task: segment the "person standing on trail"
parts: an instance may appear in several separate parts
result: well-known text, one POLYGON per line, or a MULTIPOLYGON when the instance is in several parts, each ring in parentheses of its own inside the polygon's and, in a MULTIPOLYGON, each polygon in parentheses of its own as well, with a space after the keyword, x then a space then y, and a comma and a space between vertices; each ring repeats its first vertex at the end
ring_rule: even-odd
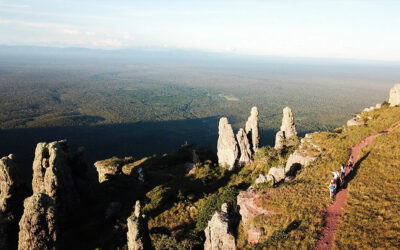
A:
POLYGON ((348 163, 348 167, 351 168, 352 171, 354 164, 354 160, 353 155, 350 155, 350 157, 348 163))
POLYGON ((345 176, 346 171, 346 167, 343 165, 341 165, 340 177, 341 185, 343 181, 345 176))
POLYGON ((334 179, 332 179, 329 186, 330 197, 332 200, 335 194, 336 186, 336 184, 334 183, 334 179))

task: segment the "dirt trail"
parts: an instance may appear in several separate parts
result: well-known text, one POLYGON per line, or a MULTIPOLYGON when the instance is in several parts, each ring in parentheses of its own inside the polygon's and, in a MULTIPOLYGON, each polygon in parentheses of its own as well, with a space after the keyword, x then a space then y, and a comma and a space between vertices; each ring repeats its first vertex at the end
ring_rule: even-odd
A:
MULTIPOLYGON (((332 205, 327 208, 326 212, 327 214, 325 220, 326 224, 322 233, 322 235, 315 248, 316 250, 320 250, 331 249, 333 245, 333 240, 335 232, 338 226, 339 219, 343 214, 343 208, 345 204, 347 199, 348 193, 347 184, 346 186, 335 195, 335 199, 332 205)), ((383 134, 389 133, 396 128, 400 126, 400 121, 394 124, 389 128, 377 134, 372 135, 364 139, 358 144, 351 148, 351 153, 355 160, 354 166, 356 165, 360 155, 362 148, 366 146, 372 142, 375 138, 383 134)), ((349 173, 348 169, 347 167, 346 174, 346 178, 349 173)))

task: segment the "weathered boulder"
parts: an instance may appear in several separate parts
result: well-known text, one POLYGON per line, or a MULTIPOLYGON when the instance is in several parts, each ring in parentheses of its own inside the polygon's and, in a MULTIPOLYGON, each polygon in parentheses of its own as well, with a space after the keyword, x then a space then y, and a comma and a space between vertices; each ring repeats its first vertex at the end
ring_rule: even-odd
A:
POLYGON ((296 136, 297 136, 297 133, 291 109, 289 107, 285 107, 283 110, 283 114, 282 123, 280 130, 277 134, 276 136, 275 149, 279 150, 283 148, 284 147, 287 140, 296 136))
POLYGON ((33 170, 32 189, 34 194, 44 193, 54 200, 57 212, 62 218, 66 219, 67 215, 71 213, 76 209, 79 199, 72 176, 72 172, 69 159, 69 154, 67 142, 66 140, 47 143, 39 143, 36 148, 34 161, 33 164, 33 170))
POLYGON ((0 249, 11 249, 16 248, 17 244, 18 224, 23 208, 23 201, 27 192, 27 190, 22 180, 14 155, 10 155, 0 159, 0 249))
POLYGON ((275 167, 271 167, 273 168, 270 168, 268 173, 267 178, 268 181, 272 181, 274 185, 275 184, 281 182, 286 177, 285 172, 285 168, 281 167, 283 168, 275 167))
POLYGON ((22 250, 51 249, 58 249, 57 244, 57 230, 56 211, 54 201, 47 194, 39 193, 31 196, 24 201, 24 212, 19 224, 20 229, 18 249, 22 250))
POLYGON ((252 147, 253 152, 257 152, 260 142, 259 128, 258 119, 258 111, 257 107, 252 107, 250 114, 246 123, 245 130, 248 137, 250 141, 250 143, 252 147))
POLYGON ((219 165, 220 164, 224 166, 228 166, 229 170, 232 170, 235 166, 236 162, 238 158, 239 152, 238 146, 236 141, 234 135, 231 125, 228 123, 228 119, 226 117, 222 117, 219 122, 219 136, 217 146, 217 153, 219 165))
POLYGON ((135 207, 134 214, 129 217, 127 221, 128 229, 127 237, 128 241, 128 250, 136 250, 151 249, 151 243, 149 235, 147 220, 146 216, 142 212, 142 208, 140 202, 141 201, 137 201, 135 207))
POLYGON ((231 250, 236 249, 235 237, 233 235, 228 211, 228 207, 226 203, 224 203, 221 208, 221 211, 215 212, 204 231, 205 231, 206 240, 204 246, 204 250, 231 250))
POLYGON ((316 157, 308 155, 308 151, 299 149, 297 149, 294 153, 290 155, 288 159, 285 167, 285 171, 286 175, 294 175, 299 168, 301 167, 305 167, 316 159, 316 157))
POLYGON ((245 132, 242 128, 240 128, 236 136, 238 144, 239 144, 240 153, 239 164, 241 165, 245 165, 249 163, 250 163, 252 155, 251 146, 248 140, 247 136, 245 132))
POLYGON ((390 91, 390 95, 389 100, 390 106, 394 107, 392 106, 400 105, 400 84, 396 84, 390 91))
POLYGON ((355 117, 347 121, 347 126, 359 126, 364 124, 364 123, 360 117, 358 116, 355 117))

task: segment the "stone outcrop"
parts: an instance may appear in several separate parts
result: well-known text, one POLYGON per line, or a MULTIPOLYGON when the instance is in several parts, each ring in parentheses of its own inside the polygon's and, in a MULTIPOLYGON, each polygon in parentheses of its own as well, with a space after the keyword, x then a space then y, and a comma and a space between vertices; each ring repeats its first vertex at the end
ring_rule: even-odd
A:
POLYGON ((20 229, 18 249, 22 250, 51 249, 58 249, 56 243, 57 235, 56 212, 54 201, 47 194, 39 193, 40 194, 35 194, 28 198, 24 202, 24 212, 19 224, 20 229))
MULTIPOLYGON (((237 203, 240 208, 239 213, 240 211, 241 218, 245 228, 249 221, 254 217, 262 215, 266 216, 276 214, 266 210, 261 207, 257 203, 257 199, 260 197, 258 193, 253 190, 249 189, 249 190, 240 192, 237 198, 237 203)), ((261 234, 261 232, 255 227, 250 225, 247 231, 247 239, 249 243, 254 244, 258 244, 261 234)))
POLYGON ((231 250, 236 249, 235 237, 233 235, 228 211, 228 207, 226 203, 224 203, 221 208, 221 211, 215 212, 204 231, 205 231, 206 240, 204 246, 204 250, 231 250))
POLYGON ((267 181, 271 181, 274 184, 276 184, 280 182, 285 179, 286 175, 285 172, 285 168, 276 167, 272 167, 271 169, 270 167, 267 177, 267 181))
POLYGON ((232 127, 228 122, 228 120, 226 117, 222 117, 219 122, 219 136, 218 140, 217 149, 218 161, 220 165, 227 166, 231 171, 235 166, 236 162, 238 158, 239 152, 238 146, 233 132, 232 127))
POLYGON ((361 118, 362 117, 357 116, 347 121, 347 126, 359 126, 364 124, 364 123, 361 118))
POLYGON ((20 176, 20 173, 14 155, 10 155, 0 159, 0 249, 11 249, 16 247, 17 242, 18 222, 22 213, 23 207, 23 201, 27 192, 27 190, 20 176))
POLYGON ((248 138, 244 130, 241 127, 238 132, 236 136, 239 146, 240 152, 239 165, 245 165, 249 163, 250 163, 252 155, 251 146, 248 140, 248 138))
POLYGON ((390 91, 389 102, 391 107, 395 106, 400 105, 400 84, 396 84, 390 91))
POLYGON ((248 119, 246 123, 245 130, 249 139, 252 149, 253 152, 257 152, 258 149, 260 144, 259 128, 258 121, 258 111, 257 107, 252 107, 249 118, 248 119))
POLYGON ((103 182, 108 181, 114 176, 125 174, 126 175, 130 175, 134 173, 135 169, 137 173, 137 166, 140 165, 141 161, 137 163, 134 162, 134 158, 132 157, 128 157, 122 158, 114 157, 112 158, 95 162, 94 164, 98 173, 98 177, 99 183, 103 182))
POLYGON ((33 164, 33 170, 32 189, 34 194, 44 193, 54 200, 57 212, 63 219, 66 219, 67 215, 74 211, 79 201, 78 194, 72 176, 72 168, 70 164, 70 156, 68 149, 67 141, 63 140, 49 143, 39 143, 36 148, 34 161, 33 164))
POLYGON ((288 159, 285 167, 285 171, 286 175, 290 175, 293 176, 300 167, 305 167, 315 160, 317 158, 316 157, 308 155, 308 151, 306 150, 297 149, 294 153, 290 155, 288 159))
POLYGON ((285 107, 283 110, 283 115, 282 124, 280 130, 277 134, 276 136, 275 149, 280 150, 278 149, 282 149, 289 139, 294 137, 297 136, 297 133, 291 109, 289 107, 285 107))
POLYGON ((134 214, 129 217, 127 221, 128 231, 127 235, 128 243, 128 250, 136 250, 151 249, 151 243, 148 230, 147 218, 142 212, 140 201, 136 201, 134 214))

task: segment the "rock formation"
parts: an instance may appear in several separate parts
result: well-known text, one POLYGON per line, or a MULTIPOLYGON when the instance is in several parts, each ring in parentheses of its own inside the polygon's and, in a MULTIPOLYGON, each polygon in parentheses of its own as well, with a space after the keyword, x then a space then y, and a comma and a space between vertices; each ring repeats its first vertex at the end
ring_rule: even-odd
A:
POLYGON ((33 164, 33 170, 32 189, 34 194, 44 193, 54 200, 57 212, 62 218, 66 219, 66 215, 69 214, 75 210, 79 200, 78 196, 72 176, 72 172, 69 159, 69 155, 67 141, 60 141, 48 143, 39 143, 36 148, 34 161, 33 164))
POLYGON ((297 149, 294 153, 290 155, 288 159, 285 167, 285 171, 286 175, 293 175, 300 167, 304 167, 308 165, 316 159, 316 157, 308 155, 308 151, 299 149, 297 149))
POLYGON ((392 106, 400 105, 400 84, 396 84, 390 91, 390 95, 389 100, 390 106, 394 107, 392 106))
POLYGON ((276 184, 282 181, 286 177, 285 172, 285 168, 277 167, 272 167, 271 169, 270 167, 268 174, 266 178, 268 181, 272 181, 273 184, 276 184))
POLYGON ((142 212, 140 201, 136 201, 135 209, 134 214, 129 217, 127 221, 128 231, 127 235, 128 243, 128 250, 136 250, 151 249, 151 243, 148 230, 147 218, 142 212))
POLYGON ((245 132, 242 128, 240 128, 236 136, 240 151, 239 165, 245 165, 249 163, 250 163, 252 155, 251 146, 248 140, 248 138, 245 132))
MULTIPOLYGON (((244 227, 247 227, 248 222, 253 218, 257 216, 263 215, 267 216, 275 213, 265 210, 257 204, 257 199, 259 198, 259 194, 253 190, 249 189, 249 190, 240 192, 237 198, 237 203, 240 208, 239 212, 241 216, 244 227)), ((261 233, 256 227, 250 225, 247 231, 247 239, 249 243, 254 244, 258 243, 261 233)))
POLYGON ((235 166, 236 162, 238 158, 239 152, 238 146, 236 141, 234 135, 231 125, 228 123, 228 119, 226 117, 222 117, 219 122, 219 135, 217 147, 218 163, 224 166, 228 166, 229 170, 232 170, 235 166))
POLYGON ((364 123, 361 118, 360 116, 357 116, 347 121, 347 126, 359 126, 364 124, 364 123))
POLYGON ((228 211, 228 207, 226 203, 224 203, 221 208, 221 211, 215 213, 212 218, 209 222, 205 230, 206 240, 204 246, 204 250, 232 250, 236 248, 235 238, 232 233, 228 211))
POLYGON ((283 110, 283 115, 282 124, 280 130, 277 134, 276 136, 275 149, 279 150, 283 148, 285 144, 285 141, 293 137, 297 136, 297 133, 291 109, 289 107, 285 107, 283 110))
POLYGON ((135 168, 139 165, 134 162, 134 158, 132 157, 128 157, 122 158, 114 157, 112 158, 95 162, 94 164, 98 173, 98 179, 100 183, 107 181, 113 176, 120 175, 122 174, 129 175, 133 174, 134 170, 139 171, 135 168))
POLYGON ((26 188, 20 176, 20 173, 14 155, 10 155, 0 159, 0 249, 11 249, 16 247, 17 240, 18 224, 23 208, 23 201, 27 192, 26 188))
POLYGON ((35 194, 28 198, 24 202, 24 213, 19 224, 20 229, 19 236, 19 242, 18 249, 22 250, 51 249, 58 249, 56 245, 57 233, 56 214, 55 216, 56 211, 53 199, 46 194, 40 193, 39 194, 35 194))
POLYGON ((260 138, 259 134, 258 115, 258 111, 257 107, 252 107, 249 118, 248 119, 246 123, 245 130, 250 141, 250 143, 252 147, 253 152, 257 152, 259 145, 260 138))

